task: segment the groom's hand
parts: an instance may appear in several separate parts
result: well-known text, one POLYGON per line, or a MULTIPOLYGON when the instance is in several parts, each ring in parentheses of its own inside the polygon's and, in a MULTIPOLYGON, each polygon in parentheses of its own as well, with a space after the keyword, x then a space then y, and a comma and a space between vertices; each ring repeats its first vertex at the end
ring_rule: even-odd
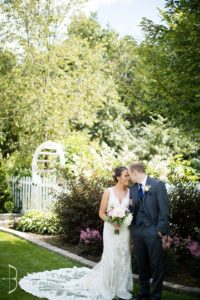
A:
POLYGON ((162 238, 162 234, 159 230, 158 232, 158 236, 159 234, 160 238, 162 238))

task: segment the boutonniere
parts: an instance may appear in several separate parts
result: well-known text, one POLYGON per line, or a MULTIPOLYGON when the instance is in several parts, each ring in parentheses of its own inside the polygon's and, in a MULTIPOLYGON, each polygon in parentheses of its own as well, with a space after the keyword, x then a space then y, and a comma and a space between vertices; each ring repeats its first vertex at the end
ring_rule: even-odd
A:
POLYGON ((151 186, 152 185, 145 185, 144 190, 146 192, 148 192, 150 190, 151 186))

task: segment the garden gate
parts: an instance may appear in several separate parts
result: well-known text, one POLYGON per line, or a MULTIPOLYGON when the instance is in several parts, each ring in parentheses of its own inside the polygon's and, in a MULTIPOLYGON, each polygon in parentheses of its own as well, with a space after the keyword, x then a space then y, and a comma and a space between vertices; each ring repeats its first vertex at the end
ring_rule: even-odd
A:
POLYGON ((48 141, 41 144, 36 150, 33 156, 32 163, 32 177, 22 177, 20 178, 12 176, 10 180, 11 187, 15 202, 15 207, 19 208, 20 206, 22 212, 33 209, 42 210, 46 210, 50 205, 55 194, 63 190, 62 186, 59 186, 57 181, 56 170, 56 166, 64 167, 65 163, 65 157, 64 152, 61 145, 52 141, 48 141))

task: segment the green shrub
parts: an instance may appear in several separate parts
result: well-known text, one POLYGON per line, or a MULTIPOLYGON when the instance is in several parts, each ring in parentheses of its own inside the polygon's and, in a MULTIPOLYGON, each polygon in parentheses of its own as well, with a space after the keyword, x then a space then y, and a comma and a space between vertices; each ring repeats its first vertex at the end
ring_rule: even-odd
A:
POLYGON ((196 169, 193 168, 190 161, 186 160, 184 160, 182 155, 177 155, 170 159, 167 168, 168 166, 168 181, 173 184, 181 183, 185 183, 196 182, 199 180, 199 175, 196 169))
POLYGON ((6 202, 10 202, 9 203, 12 201, 12 198, 8 183, 7 176, 7 172, 5 164, 3 160, 0 155, 0 212, 2 213, 7 212, 7 207, 9 207, 9 205, 10 204, 6 205, 6 202))
POLYGON ((174 234, 184 238, 190 236, 196 239, 197 233, 199 227, 199 222, 200 200, 200 191, 198 188, 197 184, 193 183, 187 183, 183 184, 179 183, 174 186, 174 188, 169 195, 170 203, 171 207, 170 212, 170 218, 171 228, 174 234))
POLYGON ((12 213, 14 210, 14 202, 12 201, 6 201, 4 204, 4 206, 5 212, 10 213, 12 213))
POLYGON ((102 232, 103 223, 99 217, 98 214, 100 202, 104 188, 112 185, 112 181, 106 177, 97 174, 93 174, 91 177, 81 176, 76 180, 71 180, 68 184, 68 193, 62 193, 58 198, 55 204, 54 211, 59 219, 64 232, 66 235, 67 240, 73 243, 78 243, 80 236, 80 232, 88 227, 91 229, 96 229, 102 232))
POLYGON ((14 225, 15 229, 20 231, 37 233, 40 234, 54 234, 61 233, 61 229, 57 218, 53 213, 49 213, 33 210, 24 214, 14 225))

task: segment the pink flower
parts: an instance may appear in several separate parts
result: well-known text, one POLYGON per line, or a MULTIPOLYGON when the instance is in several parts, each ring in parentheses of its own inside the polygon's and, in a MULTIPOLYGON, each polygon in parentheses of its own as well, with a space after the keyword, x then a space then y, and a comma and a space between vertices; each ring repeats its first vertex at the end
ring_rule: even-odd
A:
POLYGON ((80 235, 80 242, 81 242, 88 245, 89 244, 93 244, 97 241, 102 239, 102 238, 99 231, 98 230, 86 228, 86 230, 81 230, 80 235))
POLYGON ((200 244, 196 241, 192 240, 191 236, 189 236, 186 238, 185 239, 180 237, 175 236, 172 240, 172 245, 175 249, 177 251, 179 249, 184 249, 188 250, 190 254, 194 257, 200 258, 200 244))
POLYGON ((186 247, 189 251, 191 255, 195 257, 200 258, 200 244, 196 241, 194 241, 190 239, 189 241, 188 239, 188 243, 186 247))

